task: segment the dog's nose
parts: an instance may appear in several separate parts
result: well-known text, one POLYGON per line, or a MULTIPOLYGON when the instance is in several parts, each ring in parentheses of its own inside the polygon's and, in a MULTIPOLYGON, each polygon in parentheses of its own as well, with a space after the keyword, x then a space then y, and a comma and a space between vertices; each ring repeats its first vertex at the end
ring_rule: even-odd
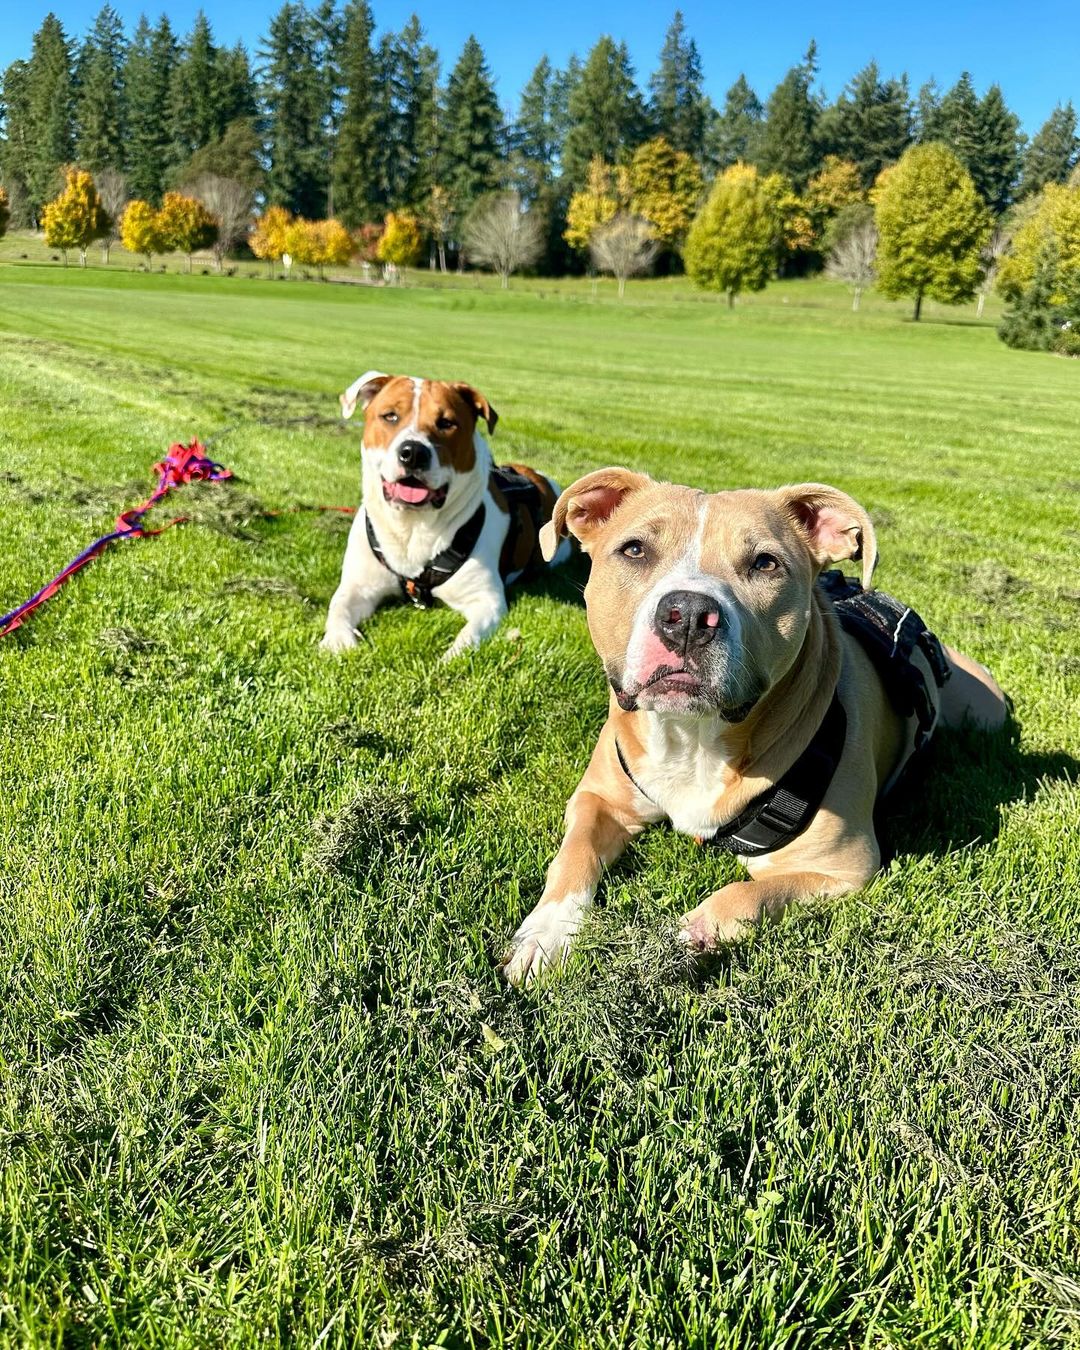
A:
POLYGON ((689 649, 703 647, 710 643, 725 626, 723 612, 718 602, 713 597, 700 592, 684 590, 666 593, 658 602, 653 625, 664 644, 682 655, 689 649))
POLYGON ((398 447, 397 458, 402 466, 410 470, 422 470, 427 468, 431 461, 431 448, 422 442, 417 440, 406 440, 398 447))

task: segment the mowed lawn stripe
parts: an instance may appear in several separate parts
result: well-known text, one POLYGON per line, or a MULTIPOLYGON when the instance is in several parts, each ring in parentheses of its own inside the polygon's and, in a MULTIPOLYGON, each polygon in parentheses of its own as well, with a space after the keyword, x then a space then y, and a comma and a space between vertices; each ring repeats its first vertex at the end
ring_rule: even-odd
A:
POLYGON ((6 410, 0 478, 0 607, 16 604, 153 485, 149 467, 171 440, 226 432, 212 450, 239 478, 177 496, 193 523, 100 558, 0 649, 0 963, 7 997, 0 1025, 0 1343, 321 1344, 581 1345, 1052 1344, 1075 1334, 1080 1061, 1079 647, 1080 380, 1076 363, 1007 352, 987 324, 911 323, 877 301, 853 316, 845 292, 825 283, 783 283, 730 313, 661 282, 640 284, 622 306, 579 287, 402 290, 7 266, 0 270, 0 394, 6 410), (580 602, 581 566, 518 592, 502 632, 478 654, 447 668, 436 662, 460 621, 447 611, 381 610, 348 660, 326 661, 315 648, 349 525, 340 515, 262 515, 299 502, 355 502, 358 432, 336 418, 336 392, 368 366, 470 379, 501 411, 495 454, 539 464, 562 480, 612 461, 709 487, 825 479, 856 493, 879 523, 882 584, 918 606, 940 634, 991 665, 1015 700, 1020 729, 1014 741, 942 740, 925 779, 890 814, 894 862, 868 889, 761 935, 704 968, 688 966, 670 939, 677 916, 738 870, 669 831, 650 831, 606 880, 580 954, 560 981, 523 997, 504 989, 492 962, 538 889, 607 703, 580 602))

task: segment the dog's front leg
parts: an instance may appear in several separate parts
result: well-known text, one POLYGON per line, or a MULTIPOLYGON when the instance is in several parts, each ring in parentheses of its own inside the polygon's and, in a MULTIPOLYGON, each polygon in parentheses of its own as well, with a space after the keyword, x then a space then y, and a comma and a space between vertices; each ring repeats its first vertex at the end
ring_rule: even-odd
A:
POLYGON ((764 918, 779 920, 789 904, 817 897, 837 897, 856 889, 873 875, 873 870, 860 880, 845 879, 812 871, 794 872, 756 880, 733 882, 723 887, 682 917, 679 934, 681 940, 697 950, 706 951, 747 936, 764 918))
POLYGON ((507 609, 504 586, 497 572, 493 573, 475 559, 469 559, 447 584, 435 590, 434 595, 466 618, 465 624, 442 659, 451 660, 466 651, 477 647, 492 634, 505 616, 507 609))
POLYGON ((567 831, 557 855, 549 867, 541 899, 516 932, 501 969, 509 982, 516 985, 528 984, 546 968, 565 960, 573 939, 593 899, 603 868, 619 858, 636 829, 619 819, 610 803, 595 793, 579 788, 569 802, 566 813, 567 831))
POLYGON ((370 616, 380 604, 393 595, 398 588, 396 578, 375 557, 368 543, 362 512, 358 512, 351 529, 342 569, 341 581, 331 600, 328 610, 324 636, 320 645, 325 650, 336 653, 350 649, 356 645, 356 627, 370 616))

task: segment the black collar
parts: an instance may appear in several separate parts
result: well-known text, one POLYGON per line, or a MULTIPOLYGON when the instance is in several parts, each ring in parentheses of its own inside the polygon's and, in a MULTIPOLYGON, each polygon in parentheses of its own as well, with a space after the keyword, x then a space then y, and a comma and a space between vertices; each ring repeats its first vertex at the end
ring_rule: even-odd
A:
MULTIPOLYGON (((842 755, 846 736, 846 714, 835 691, 832 700, 820 726, 807 747, 779 781, 754 798, 735 819, 719 827, 715 833, 701 842, 741 856, 754 857, 772 852, 790 843, 807 828, 818 811, 842 755)), ((617 739, 616 750, 623 771, 641 794, 649 798, 631 772, 617 739)))
POLYGON ((437 554, 415 577, 407 577, 395 572, 388 562, 375 533, 369 514, 365 512, 365 523, 368 543, 374 555, 381 565, 398 577, 403 596, 419 608, 430 608, 434 603, 433 590, 448 581, 470 557, 482 531, 485 519, 485 506, 482 501, 476 511, 456 532, 449 546, 437 554))

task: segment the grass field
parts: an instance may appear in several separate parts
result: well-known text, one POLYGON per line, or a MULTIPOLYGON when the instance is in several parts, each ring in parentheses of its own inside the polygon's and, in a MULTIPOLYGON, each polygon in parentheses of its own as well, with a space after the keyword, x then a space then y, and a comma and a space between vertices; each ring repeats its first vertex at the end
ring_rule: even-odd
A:
POLYGON ((588 287, 382 290, 42 266, 0 265, 0 612, 24 598, 151 486, 150 467, 171 440, 206 437, 238 481, 187 490, 193 522, 156 540, 116 547, 0 647, 0 1343, 12 1346, 498 1345, 533 1346, 1018 1346, 1080 1343, 1080 642, 1080 363, 1009 351, 969 315, 915 326, 880 301, 853 317, 844 292, 822 283, 781 284, 732 312, 659 282, 592 304, 588 287), (918 607, 943 637, 990 665, 1014 699, 1019 730, 1008 742, 940 741, 925 785, 893 813, 894 863, 865 891, 772 929, 703 968, 688 965, 671 940, 675 919, 737 870, 668 831, 651 831, 608 878, 580 953, 560 980, 523 996, 503 986, 493 962, 534 898, 607 702, 573 572, 518 593, 500 637, 452 667, 436 663, 460 621, 448 611, 381 610, 347 660, 316 651, 348 524, 338 515, 261 515, 294 504, 356 501, 357 433, 336 421, 336 393, 369 366, 472 380, 502 414, 493 449, 562 478, 614 461, 706 487, 824 479, 856 494, 878 522, 880 583, 918 607))

